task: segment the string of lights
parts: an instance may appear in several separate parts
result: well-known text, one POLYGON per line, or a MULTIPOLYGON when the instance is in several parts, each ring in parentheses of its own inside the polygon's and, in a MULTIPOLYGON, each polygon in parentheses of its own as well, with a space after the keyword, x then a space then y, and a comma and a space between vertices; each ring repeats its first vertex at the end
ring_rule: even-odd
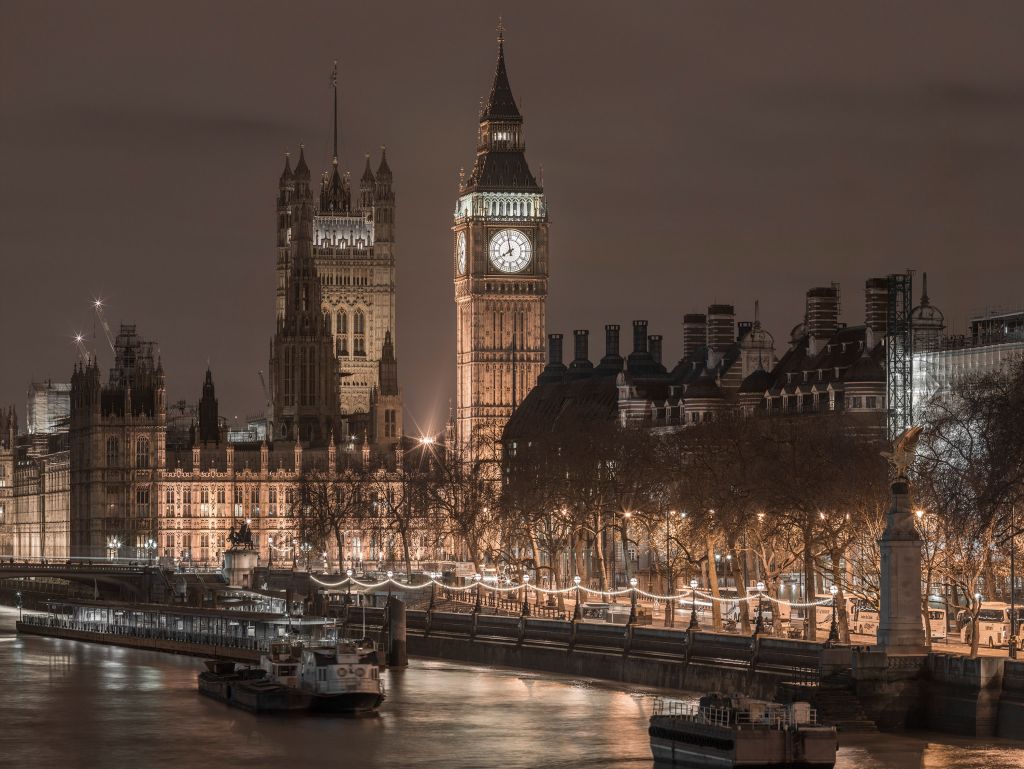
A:
POLYGON ((510 593, 522 590, 531 590, 544 595, 564 595, 578 591, 586 593, 590 596, 615 597, 628 595, 633 592, 648 599, 658 601, 677 601, 686 604, 692 601, 692 594, 703 600, 721 603, 749 602, 763 600, 793 608, 805 608, 830 605, 833 601, 831 597, 811 602, 794 602, 774 597, 762 592, 757 592, 741 597, 718 597, 695 589, 691 595, 664 595, 651 593, 635 587, 630 587, 612 591, 576 586, 558 589, 541 587, 525 581, 504 586, 488 584, 478 580, 463 586, 448 585, 431 578, 425 582, 415 585, 398 582, 390 576, 378 583, 365 583, 350 577, 332 583, 322 581, 313 575, 312 580, 323 587, 332 588, 347 586, 371 590, 389 586, 405 590, 423 590, 434 586, 456 592, 467 592, 478 588, 497 593, 510 593))

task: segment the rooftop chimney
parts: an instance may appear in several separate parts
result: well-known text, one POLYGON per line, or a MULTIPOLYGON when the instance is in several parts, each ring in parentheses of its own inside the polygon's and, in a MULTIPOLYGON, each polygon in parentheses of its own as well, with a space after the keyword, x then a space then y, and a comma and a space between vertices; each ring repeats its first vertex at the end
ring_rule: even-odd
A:
POLYGON ((691 313, 684 315, 683 321, 683 358, 688 357, 702 347, 707 343, 707 319, 705 315, 701 313, 691 313))
POLYGON ((839 302, 839 292, 837 283, 829 287, 819 287, 808 290, 806 297, 805 322, 805 332, 810 336, 819 340, 826 340, 834 334, 838 328, 839 302))
POLYGON ((648 322, 645 320, 633 320, 633 354, 638 354, 647 352, 647 330, 648 322))
POLYGON ((563 338, 562 334, 553 333, 548 335, 549 344, 548 361, 547 365, 537 379, 538 384, 551 383, 562 382, 567 370, 562 361, 563 355, 562 342, 563 338))
POLYGON ((735 341, 735 313, 733 305, 715 304, 709 306, 707 316, 707 344, 714 350, 721 352, 735 341))
POLYGON ((589 360, 589 331, 585 329, 578 329, 573 331, 574 337, 574 347, 575 351, 574 358, 570 365, 571 370, 577 372, 588 372, 593 369, 593 365, 589 360))
POLYGON ((662 362, 662 335, 650 335, 648 338, 648 350, 655 363, 660 365, 662 362))
POLYGON ((606 351, 605 355, 601 360, 598 368, 604 372, 620 372, 623 368, 623 360, 620 354, 619 347, 619 342, 620 326, 617 324, 609 324, 605 326, 606 338, 606 351))
POLYGON ((889 290, 887 278, 873 278, 866 281, 865 288, 865 324, 871 328, 876 338, 880 339, 886 332, 889 290))

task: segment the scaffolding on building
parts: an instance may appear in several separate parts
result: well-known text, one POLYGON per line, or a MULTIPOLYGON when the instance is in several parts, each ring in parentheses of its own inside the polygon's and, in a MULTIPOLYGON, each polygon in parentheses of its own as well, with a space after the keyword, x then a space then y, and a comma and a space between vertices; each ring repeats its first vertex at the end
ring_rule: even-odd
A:
POLYGON ((887 432, 889 440, 893 440, 912 424, 913 414, 913 359, 911 317, 912 297, 912 272, 888 275, 888 301, 885 338, 887 396, 887 432))

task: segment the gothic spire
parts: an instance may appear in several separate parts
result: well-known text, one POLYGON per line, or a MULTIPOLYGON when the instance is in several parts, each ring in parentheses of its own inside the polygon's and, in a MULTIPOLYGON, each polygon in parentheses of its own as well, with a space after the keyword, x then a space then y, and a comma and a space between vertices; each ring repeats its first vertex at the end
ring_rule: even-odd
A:
POLYGON ((309 168, 304 157, 304 145, 300 143, 300 152, 299 159, 294 172, 294 176, 298 178, 303 178, 308 181, 310 174, 309 168))
POLYGON ((386 147, 382 144, 381 151, 381 159, 376 174, 378 180, 382 181, 391 179, 392 173, 388 164, 386 156, 386 147))
POLYGON ((503 26, 499 18, 498 31, 498 53, 495 74, 490 95, 481 115, 481 121, 500 119, 505 120, 521 120, 521 114, 512 94, 506 69, 503 46, 503 26))
POLYGON ((370 165, 370 158, 369 154, 366 154, 365 167, 364 172, 361 178, 361 181, 370 183, 371 184, 374 182, 375 178, 370 165))
POLYGON ((334 103, 333 134, 333 164, 336 168, 338 164, 338 127, 339 123, 338 104, 338 87, 337 85, 338 63, 336 59, 333 63, 332 78, 332 83, 334 103))
POLYGON ((290 164, 290 152, 285 152, 285 166, 280 178, 280 184, 285 184, 293 179, 293 173, 290 164))

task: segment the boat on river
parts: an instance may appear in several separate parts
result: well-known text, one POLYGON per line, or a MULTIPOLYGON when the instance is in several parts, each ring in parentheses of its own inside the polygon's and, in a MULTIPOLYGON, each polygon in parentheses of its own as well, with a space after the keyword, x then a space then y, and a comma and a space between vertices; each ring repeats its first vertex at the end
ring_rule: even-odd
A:
POLYGON ((818 725, 816 711, 804 702, 781 704, 732 695, 707 694, 697 704, 663 700, 656 701, 649 728, 652 753, 657 765, 725 769, 760 769, 768 767, 798 767, 802 769, 831 769, 835 766, 838 743, 835 726, 818 725))
POLYGON ((364 714, 374 712, 383 701, 385 694, 376 650, 371 643, 343 640, 329 646, 304 646, 301 642, 283 641, 271 643, 269 652, 262 655, 258 667, 236 669, 235 662, 207 661, 207 670, 198 674, 198 689, 201 694, 253 712, 315 711, 350 714, 364 714))

